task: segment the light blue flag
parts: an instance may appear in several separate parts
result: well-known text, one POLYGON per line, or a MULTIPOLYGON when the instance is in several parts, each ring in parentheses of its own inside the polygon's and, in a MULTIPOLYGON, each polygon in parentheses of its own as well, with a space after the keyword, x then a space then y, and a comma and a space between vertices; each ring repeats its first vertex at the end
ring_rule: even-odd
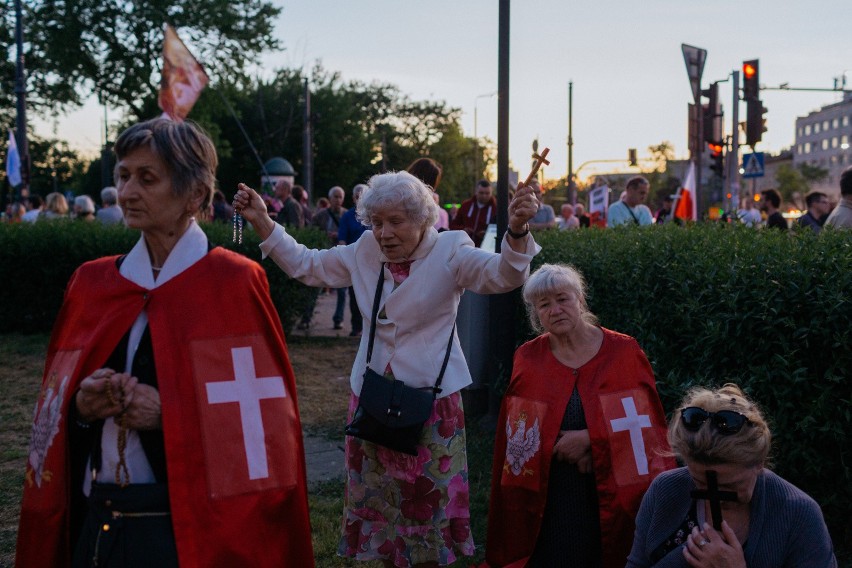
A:
POLYGON ((15 137, 13 132, 9 129, 9 143, 6 164, 6 172, 9 182, 12 187, 16 187, 22 183, 21 170, 21 163, 20 156, 18 151, 15 137))

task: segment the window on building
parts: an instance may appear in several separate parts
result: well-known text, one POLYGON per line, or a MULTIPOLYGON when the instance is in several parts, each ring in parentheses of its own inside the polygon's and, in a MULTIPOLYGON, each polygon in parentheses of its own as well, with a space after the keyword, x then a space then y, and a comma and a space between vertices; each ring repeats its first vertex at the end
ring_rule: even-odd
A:
POLYGON ((806 125, 805 128, 805 135, 810 135, 811 133, 811 125, 806 125))
POLYGON ((836 155, 832 155, 830 158, 830 163, 833 165, 837 164, 838 160, 838 156, 836 155))
POLYGON ((810 142, 806 142, 805 145, 805 153, 808 154, 811 152, 811 144, 810 142))
POLYGON ((802 127, 798 127, 797 132, 798 137, 802 137, 803 133, 803 131, 802 127))
POLYGON ((797 146, 796 153, 800 155, 803 153, 803 148, 802 144, 798 144, 797 146))
POLYGON ((849 116, 847 115, 848 116, 843 116, 842 121, 842 125, 845 127, 849 125, 849 116))
POLYGON ((841 145, 848 145, 849 142, 848 135, 842 135, 841 138, 841 145))
POLYGON ((837 148, 838 146, 838 139, 837 137, 833 137, 831 140, 831 147, 833 148, 837 148))
POLYGON ((820 132, 820 123, 815 123, 813 126, 813 132, 816 134, 820 132))
POLYGON ((839 126, 839 120, 836 118, 835 117, 832 121, 832 127, 833 129, 837 129, 839 126))
POLYGON ((826 120, 823 123, 823 130, 827 131, 828 129, 829 131, 829 122, 830 121, 826 120))

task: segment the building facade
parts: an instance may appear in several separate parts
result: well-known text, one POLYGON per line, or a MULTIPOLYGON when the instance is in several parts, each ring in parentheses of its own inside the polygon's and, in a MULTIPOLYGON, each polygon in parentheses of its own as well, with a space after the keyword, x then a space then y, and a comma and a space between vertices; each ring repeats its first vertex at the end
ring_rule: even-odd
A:
POLYGON ((811 189, 821 191, 829 195, 835 201, 839 199, 839 180, 841 172, 852 164, 852 150, 849 145, 852 141, 852 93, 846 92, 841 102, 831 104, 796 119, 795 143, 793 149, 793 166, 797 167, 804 163, 828 170, 828 176, 823 181, 811 184, 811 189))

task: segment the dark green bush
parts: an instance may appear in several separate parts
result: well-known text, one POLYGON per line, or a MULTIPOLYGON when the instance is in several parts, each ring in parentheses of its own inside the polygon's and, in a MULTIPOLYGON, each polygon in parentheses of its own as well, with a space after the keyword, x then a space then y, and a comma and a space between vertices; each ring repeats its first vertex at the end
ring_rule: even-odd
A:
MULTIPOLYGON (((83 223, 67 221, 52 221, 12 225, 0 224, 0 281, 2 288, 0 295, 0 333, 17 332, 31 333, 49 331, 61 305, 65 287, 72 273, 84 262, 104 256, 127 253, 139 239, 139 232, 120 227, 105 227, 97 223, 83 223)), ((261 263, 266 270, 273 301, 278 310, 284 329, 289 332, 311 298, 311 289, 288 277, 268 258, 261 263)), ((229 224, 206 224, 201 225, 213 245, 223 246, 260 262, 259 238, 252 231, 246 230, 242 246, 232 242, 232 230, 229 224)), ((301 242, 310 247, 327 247, 327 238, 323 232, 313 229, 290 231, 301 242)), ((221 301, 227 301, 228 289, 221 291, 221 301)))
POLYGON ((847 517, 852 508, 852 376, 852 301, 852 232, 799 233, 792 235, 737 226, 707 225, 686 228, 672 226, 538 233, 536 238, 544 248, 533 264, 561 262, 574 264, 585 276, 589 285, 589 304, 604 326, 634 336, 645 350, 653 366, 666 411, 670 414, 689 386, 737 383, 760 404, 770 419, 773 433, 773 469, 816 499, 823 508, 837 548, 849 548, 852 536, 847 517))

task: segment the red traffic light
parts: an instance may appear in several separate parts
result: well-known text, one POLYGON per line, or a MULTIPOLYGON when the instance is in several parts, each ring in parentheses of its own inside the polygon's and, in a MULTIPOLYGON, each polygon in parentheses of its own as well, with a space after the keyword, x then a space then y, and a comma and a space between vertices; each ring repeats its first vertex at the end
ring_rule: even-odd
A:
POLYGON ((745 79, 752 79, 757 73, 757 67, 751 61, 743 63, 743 74, 745 79))
POLYGON ((710 142, 712 143, 708 143, 708 148, 710 151, 712 157, 717 157, 722 155, 723 150, 723 146, 718 143, 714 143, 710 142))

